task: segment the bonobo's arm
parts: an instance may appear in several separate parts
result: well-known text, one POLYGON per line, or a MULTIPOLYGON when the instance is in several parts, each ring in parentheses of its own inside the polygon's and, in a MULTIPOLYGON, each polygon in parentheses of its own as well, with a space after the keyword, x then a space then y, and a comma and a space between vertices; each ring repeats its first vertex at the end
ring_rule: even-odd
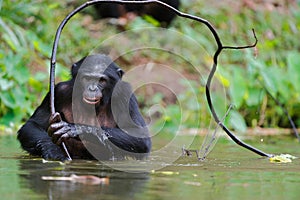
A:
POLYGON ((46 159, 65 160, 67 159, 66 155, 62 151, 59 146, 58 146, 51 141, 51 137, 49 137, 46 131, 48 127, 49 123, 50 112, 49 103, 49 92, 40 106, 36 109, 34 113, 26 123, 22 126, 18 132, 18 139, 20 142, 23 149, 27 151, 31 154, 41 156, 46 159))
POLYGON ((53 116, 48 131, 49 136, 52 137, 52 141, 59 144, 69 137, 76 137, 80 136, 80 140, 87 140, 91 143, 98 143, 99 149, 105 147, 125 156, 128 155, 139 158, 144 156, 140 155, 145 155, 151 151, 151 141, 148 130, 143 118, 140 114, 136 98, 132 93, 130 85, 120 80, 114 89, 111 100, 111 111, 117 126, 115 127, 96 127, 79 124, 73 124, 58 120, 60 117, 58 113, 53 116), (93 135, 94 137, 89 137, 93 135))
POLYGON ((107 150, 111 150, 117 155, 123 157, 129 155, 138 158, 142 158, 146 156, 150 151, 151 147, 151 141, 149 137, 147 127, 136 127, 128 129, 124 131, 119 128, 98 127, 80 124, 75 124, 57 120, 60 116, 58 112, 52 117, 53 123, 51 121, 48 131, 49 136, 52 137, 52 141, 58 145, 60 145, 65 139, 70 138, 74 138, 79 136, 81 140, 86 141, 92 144, 99 146, 99 152, 103 147, 107 150), (132 132, 126 132, 130 130, 132 132))
POLYGON ((136 98, 132 91, 130 84, 126 82, 122 81, 117 81, 119 82, 115 85, 111 99, 111 111, 115 121, 118 127, 118 131, 112 131, 112 134, 116 135, 109 140, 116 145, 119 146, 128 151, 134 152, 145 153, 149 153, 151 149, 151 140, 148 129, 144 120, 142 116, 139 111, 138 103, 136 98), (121 132, 122 134, 118 134, 121 132))

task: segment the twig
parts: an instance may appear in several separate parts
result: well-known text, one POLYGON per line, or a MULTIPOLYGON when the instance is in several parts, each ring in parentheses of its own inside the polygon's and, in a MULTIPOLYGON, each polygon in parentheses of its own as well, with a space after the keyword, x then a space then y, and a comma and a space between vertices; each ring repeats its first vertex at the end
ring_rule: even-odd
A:
POLYGON ((300 139, 298 131, 294 122, 288 112, 288 111, 280 101, 274 97, 266 87, 264 87, 264 88, 267 93, 275 102, 278 106, 280 106, 284 113, 288 119, 291 126, 293 130, 294 134, 300 143, 300 139))
MULTIPOLYGON (((214 131, 212 135, 212 137, 208 143, 207 147, 206 144, 205 146, 206 140, 209 136, 209 133, 207 134, 199 152, 199 155, 198 160, 205 160, 206 157, 213 147, 213 146, 216 142, 218 138, 217 139, 217 135, 216 135, 218 130, 220 126, 218 124, 214 131), (203 152, 202 156, 201 157, 201 152, 203 152)), ((231 103, 230 105, 222 119, 222 121, 223 123, 231 110, 233 106, 231 103)))

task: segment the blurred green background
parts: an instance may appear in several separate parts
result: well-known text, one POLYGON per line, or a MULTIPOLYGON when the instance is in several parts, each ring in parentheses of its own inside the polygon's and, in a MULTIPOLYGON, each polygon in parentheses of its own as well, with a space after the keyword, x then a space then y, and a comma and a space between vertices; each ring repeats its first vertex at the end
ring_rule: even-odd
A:
MULTIPOLYGON (((215 79, 226 92, 212 91, 214 103, 220 116, 225 113, 224 101, 234 104, 235 109, 231 111, 226 123, 230 128, 244 132, 248 127, 279 128, 290 128, 289 122, 283 111, 276 103, 268 93, 282 103, 292 117, 297 126, 300 126, 300 8, 300 1, 292 0, 257 1, 245 0, 238 1, 230 0, 216 1, 190 0, 182 1, 180 10, 206 19, 212 23, 217 30, 224 45, 241 45, 250 44, 254 41, 251 30, 255 29, 259 42, 256 49, 250 49, 239 51, 224 51, 220 57, 220 61, 215 79)), ((56 29, 63 18, 83 1, 30 0, 0 0, 0 127, 1 133, 13 133, 33 112, 47 92, 48 88, 50 54, 56 29)), ((147 17, 138 17, 121 27, 104 20, 94 19, 95 11, 90 8, 75 16, 64 30, 59 46, 58 63, 56 72, 57 80, 65 80, 69 78, 69 66, 74 62, 85 55, 95 43, 95 38, 102 40, 122 31, 134 29, 143 26, 158 26, 157 22, 147 17)), ((198 24, 190 20, 182 19, 177 17, 169 28, 180 32, 191 37, 202 45, 210 55, 216 50, 216 45, 211 34, 204 25, 198 24)), ((211 118, 210 113, 207 109, 205 98, 201 98, 201 107, 192 107, 193 102, 189 102, 191 90, 187 88, 178 98, 187 105, 185 119, 185 128, 189 129, 198 126, 197 113, 203 115, 200 127, 208 127, 211 118)), ((162 117, 167 128, 176 126, 181 117, 177 108, 171 103, 166 103, 163 96, 157 93, 149 98, 145 98, 146 93, 140 92, 137 97, 143 102, 142 108, 155 103, 163 106, 165 111, 162 117)), ((174 60, 155 52, 148 55, 143 55, 145 59, 158 61, 168 59, 171 65, 174 60)), ((197 59, 199 49, 189 45, 188 50, 193 63, 204 64, 197 59)), ((187 74, 192 74, 187 63, 183 62, 175 68, 187 74)), ((193 85, 193 90, 200 96, 205 97, 203 84, 193 85)), ((125 55, 123 62, 129 65, 136 62, 125 55)), ((200 81, 200 79, 192 78, 191 83, 200 81)))

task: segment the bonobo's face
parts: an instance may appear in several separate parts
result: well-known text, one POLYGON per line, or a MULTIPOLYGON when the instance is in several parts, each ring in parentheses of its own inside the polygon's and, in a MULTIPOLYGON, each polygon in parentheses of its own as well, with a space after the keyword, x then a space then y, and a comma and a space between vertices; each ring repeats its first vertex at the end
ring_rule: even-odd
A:
POLYGON ((108 76, 104 74, 104 67, 100 66, 95 66, 93 67, 85 67, 80 73, 80 81, 82 86, 83 92, 82 97, 84 102, 88 104, 95 105, 100 103, 103 96, 103 91, 107 85, 109 80, 108 76))
POLYGON ((98 54, 90 56, 84 58, 80 61, 74 64, 72 68, 72 75, 75 80, 75 77, 78 81, 80 88, 74 87, 80 90, 75 90, 77 97, 82 97, 83 103, 90 105, 95 105, 104 104, 108 103, 108 102, 111 97, 113 89, 116 83, 121 79, 124 72, 107 56, 102 54, 98 54))

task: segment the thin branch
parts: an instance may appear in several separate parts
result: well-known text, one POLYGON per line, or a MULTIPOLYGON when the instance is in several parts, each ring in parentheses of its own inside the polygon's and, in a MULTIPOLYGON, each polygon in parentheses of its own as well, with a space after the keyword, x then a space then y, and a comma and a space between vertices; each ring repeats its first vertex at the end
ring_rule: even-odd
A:
MULTIPOLYGON (((218 137, 217 132, 220 126, 218 124, 217 126, 213 132, 212 135, 211 139, 209 139, 209 132, 206 136, 199 152, 198 160, 205 160, 208 154, 212 149, 217 141, 218 137), (205 143, 208 143, 206 146, 205 143), (208 140, 210 141, 207 141, 208 140)), ((223 123, 231 110, 233 106, 231 103, 230 105, 222 119, 222 121, 223 123)))
POLYGON ((264 87, 264 88, 267 93, 275 102, 278 106, 280 106, 284 113, 288 119, 291 126, 293 130, 294 134, 300 143, 300 139, 298 131, 296 126, 294 122, 288 112, 288 111, 280 101, 274 97, 266 87, 264 87))
POLYGON ((235 46, 224 46, 221 48, 226 49, 240 50, 243 49, 252 48, 256 47, 256 46, 258 42, 258 40, 254 29, 252 29, 254 40, 255 38, 255 42, 252 44, 251 45, 239 46, 233 47, 235 46))

